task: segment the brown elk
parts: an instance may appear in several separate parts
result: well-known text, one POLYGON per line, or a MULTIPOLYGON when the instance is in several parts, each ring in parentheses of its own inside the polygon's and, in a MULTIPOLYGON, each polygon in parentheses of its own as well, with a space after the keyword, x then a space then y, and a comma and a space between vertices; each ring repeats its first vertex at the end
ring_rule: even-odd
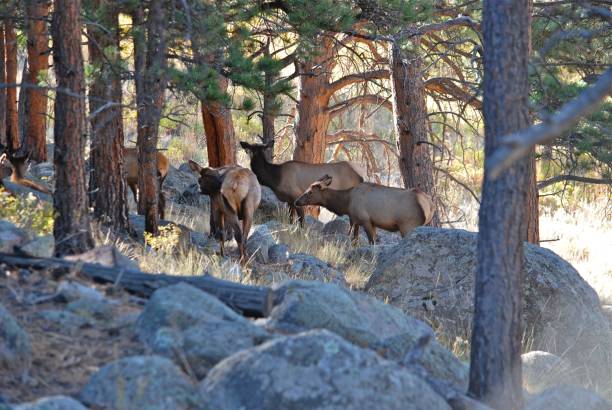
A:
MULTIPOLYGON (((138 203, 137 191, 138 189, 138 171, 139 169, 137 148, 133 147, 124 147, 123 149, 126 177, 126 181, 134 196, 134 200, 138 203)), ((159 180, 159 194, 158 199, 159 217, 164 220, 165 217, 165 197, 162 190, 162 186, 169 170, 169 160, 164 154, 158 151, 157 154, 157 173, 159 180)))
POLYGON ((10 170, 10 181, 14 183, 25 187, 34 190, 47 194, 53 194, 48 188, 41 184, 25 178, 27 167, 28 154, 23 154, 19 155, 12 153, 8 150, 6 150, 0 143, 0 152, 3 152, 0 156, 0 167, 9 168, 10 170))
POLYGON ((381 228, 392 232, 399 231, 403 237, 416 227, 429 223, 433 216, 433 202, 429 196, 417 188, 409 189, 394 188, 372 183, 362 183, 352 188, 343 190, 331 189, 332 177, 327 175, 312 184, 296 201, 296 206, 313 205, 320 205, 339 215, 348 215, 354 236, 353 242, 358 242, 359 225, 365 229, 370 244, 374 244, 376 237, 376 228, 381 228))
POLYGON ((199 173, 200 177, 198 181, 200 186, 201 193, 211 197, 211 213, 213 217, 211 221, 211 234, 220 233, 221 255, 224 256, 224 247, 226 228, 226 224, 231 228, 239 249, 241 262, 245 263, 245 244, 251 229, 254 213, 258 206, 261 199, 261 188, 254 173, 247 169, 239 166, 228 166, 220 168, 204 168, 195 162, 190 160, 189 165, 192 170, 199 173), (238 221, 242 221, 242 227, 238 221))
POLYGON ((303 224, 304 214, 303 208, 295 205, 296 199, 314 182, 325 175, 329 175, 333 178, 332 189, 349 189, 365 181, 350 162, 345 161, 321 164, 313 164, 297 161, 289 161, 279 164, 275 164, 268 162, 265 156, 265 151, 272 142, 265 144, 250 144, 246 142, 240 142, 242 148, 246 150, 250 157, 250 165, 260 184, 267 186, 272 189, 280 201, 287 203, 291 211, 293 221, 297 212, 301 224, 303 224))

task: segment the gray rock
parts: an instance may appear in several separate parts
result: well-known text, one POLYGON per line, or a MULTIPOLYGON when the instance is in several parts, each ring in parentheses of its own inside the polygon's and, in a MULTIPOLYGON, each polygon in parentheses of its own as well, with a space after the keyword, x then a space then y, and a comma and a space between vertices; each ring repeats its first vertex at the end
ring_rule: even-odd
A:
POLYGON ((556 355, 541 351, 532 351, 521 356, 522 362, 523 385, 526 390, 531 394, 539 393, 549 387, 566 383, 570 381, 570 367, 568 363, 556 355))
POLYGON ((179 365, 184 359, 197 378, 204 378, 209 370, 220 361, 237 352, 260 344, 270 337, 265 330, 249 322, 214 321, 197 324, 188 328, 183 332, 168 328, 162 328, 158 330, 152 342, 151 346, 153 353, 173 359, 179 365))
POLYGON ((311 255, 302 253, 297 253, 289 255, 289 269, 292 277, 305 280, 314 280, 339 284, 342 285, 346 285, 344 274, 327 263, 311 255))
POLYGON ((0 220, 0 252, 11 253, 13 252, 13 247, 23 245, 28 239, 27 233, 10 222, 5 220, 0 220))
POLYGON ((44 179, 50 181, 54 179, 54 164, 51 162, 44 162, 36 164, 29 166, 29 173, 33 176, 38 179, 44 179))
POLYGON ((138 263, 124 255, 115 247, 111 245, 95 248, 82 254, 65 256, 64 259, 72 261, 78 261, 97 264, 108 267, 121 268, 128 269, 139 270, 138 263))
POLYGON ((87 286, 75 281, 61 281, 57 289, 57 293, 64 302, 69 303, 73 301, 81 299, 102 300, 104 299, 104 295, 99 291, 91 287, 87 286))
MULTIPOLYGON (((291 281, 274 288, 278 298, 277 303, 267 320, 266 326, 271 329, 286 333, 293 333, 308 329, 326 329, 359 346, 367 347, 394 361, 401 361, 416 345, 416 341, 424 336, 433 335, 431 328, 426 324, 403 313, 398 309, 383 303, 370 296, 348 290, 339 286, 317 282, 291 281)), ((426 348, 422 358, 417 362, 428 370, 434 377, 462 386, 467 385, 467 368, 445 348, 433 340, 426 348)))
POLYGON ((309 228, 310 230, 318 232, 322 232, 324 228, 325 224, 319 220, 310 215, 305 215, 304 222, 305 226, 309 228))
POLYGON ((49 328, 60 331, 62 333, 72 334, 82 328, 91 325, 91 321, 88 319, 66 310, 42 310, 35 313, 35 316, 45 320, 47 328, 49 328))
POLYGON ((30 339, 26 331, 22 328, 14 317, 0 304, 0 369, 6 370, 12 372, 25 372, 30 368, 32 357, 30 339))
POLYGON ((223 320, 241 323, 248 323, 248 320, 236 313, 213 296, 185 283, 180 283, 175 285, 165 287, 158 290, 154 293, 147 303, 137 322, 136 331, 141 341, 147 344, 151 342, 160 328, 168 327, 179 330, 184 330, 198 323, 217 322, 223 320))
POLYGON ((268 249, 268 253, 269 263, 286 263, 289 259, 289 249, 286 245, 282 244, 275 244, 268 249))
POLYGON ((54 253, 54 248, 55 244, 53 235, 43 235, 35 238, 21 246, 20 250, 26 253, 31 256, 37 257, 48 258, 52 257, 54 253))
POLYGON ((32 402, 17 405, 13 407, 13 410, 88 410, 81 403, 70 397, 59 395, 57 396, 45 397, 32 402))
POLYGON ((66 307, 67 310, 73 313, 89 320, 96 320, 109 321, 113 319, 113 315, 114 313, 112 304, 103 299, 95 299, 83 298, 70 302, 66 307))
POLYGON ((603 313, 606 317, 611 325, 612 327, 612 305, 602 305, 602 311, 603 313))
POLYGON ((321 232, 325 235, 339 235, 348 236, 350 224, 347 218, 336 218, 326 223, 321 232))
POLYGON ((198 179, 197 174, 190 172, 183 172, 170 165, 168 173, 164 181, 163 187, 163 191, 168 201, 178 202, 182 194, 191 186, 198 183, 198 179))
POLYGON ((262 221, 266 221, 274 217, 278 214, 279 210, 284 208, 285 204, 278 200, 278 199, 272 190, 269 187, 261 185, 261 198, 260 203, 256 212, 256 216, 258 220, 262 221))
POLYGON ((370 350, 360 348, 327 331, 321 330, 304 333, 296 336, 280 338, 234 355, 218 364, 200 385, 200 392, 208 407, 220 410, 241 409, 247 410, 298 409, 304 410, 315 409, 335 410, 346 409, 404 409, 451 409, 444 400, 434 392, 425 382, 397 364, 383 359, 370 350))
POLYGON ((79 394, 79 398, 85 405, 99 409, 147 410, 186 409, 194 409, 196 389, 190 380, 168 359, 156 356, 134 356, 121 359, 106 365, 93 375, 79 394))
POLYGON ((269 248, 276 243, 274 238, 267 225, 258 225, 254 226, 248 239, 246 245, 246 253, 251 257, 255 257, 255 260, 260 263, 269 263, 269 248))
POLYGON ((526 406, 526 410, 612 410, 612 406, 604 399, 591 391, 581 388, 573 386, 557 386, 546 390, 528 401, 526 406))
MULTIPOLYGON (((422 227, 415 230, 396 246, 388 248, 379 256, 376 268, 366 287, 371 293, 408 313, 432 323, 439 337, 446 338, 451 345, 459 338, 468 340, 472 325, 474 277, 477 258, 477 234, 461 230, 439 229, 422 227)), ((561 356, 568 361, 573 368, 587 368, 592 378, 599 380, 609 379, 611 344, 612 340, 610 327, 601 310, 597 294, 572 266, 550 250, 525 243, 524 301, 523 314, 525 334, 529 336, 530 349, 543 350, 561 356)))

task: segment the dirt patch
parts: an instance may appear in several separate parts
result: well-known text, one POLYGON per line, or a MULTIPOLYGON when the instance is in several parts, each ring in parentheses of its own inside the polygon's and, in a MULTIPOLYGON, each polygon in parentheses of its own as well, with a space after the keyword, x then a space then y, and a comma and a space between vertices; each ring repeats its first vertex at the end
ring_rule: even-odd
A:
MULTIPOLYGON (((32 347, 32 367, 26 376, 0 370, 0 394, 7 402, 16 403, 28 401, 55 394, 76 395, 92 374, 105 364, 119 358, 143 353, 143 348, 134 335, 131 325, 142 308, 139 301, 122 291, 117 291, 109 287, 95 286, 105 294, 113 293, 107 299, 112 302, 112 318, 103 321, 90 318, 86 318, 73 324, 58 322, 40 313, 46 311, 67 313, 66 304, 57 300, 45 300, 56 292, 58 282, 46 271, 9 270, 3 265, 0 269, 0 303, 15 316, 19 323, 29 334, 32 347)), ((94 286, 82 278, 75 278, 82 283, 94 286)))

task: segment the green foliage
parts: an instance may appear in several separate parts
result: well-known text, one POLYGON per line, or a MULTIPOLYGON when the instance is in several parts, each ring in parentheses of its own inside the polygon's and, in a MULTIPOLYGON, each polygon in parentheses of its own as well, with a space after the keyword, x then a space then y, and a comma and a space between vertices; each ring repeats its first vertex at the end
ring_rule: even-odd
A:
POLYGON ((52 205, 46 202, 38 200, 37 198, 30 194, 26 197, 17 196, 13 196, 0 187, 0 219, 4 219, 9 221, 21 228, 38 235, 45 235, 53 233, 54 213, 52 205))

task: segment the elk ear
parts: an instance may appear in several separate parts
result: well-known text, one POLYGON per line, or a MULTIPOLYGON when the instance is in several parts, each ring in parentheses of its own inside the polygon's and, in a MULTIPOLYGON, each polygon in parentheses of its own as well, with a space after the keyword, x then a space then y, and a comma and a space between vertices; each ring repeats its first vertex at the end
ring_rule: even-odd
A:
POLYGON ((269 148, 273 146, 274 144, 274 140, 272 140, 268 141, 268 142, 264 144, 264 148, 269 148))
POLYGON ((188 162, 191 170, 198 173, 201 173, 202 169, 202 167, 194 161, 190 160, 188 162))
POLYGON ((332 181, 332 177, 326 174, 326 175, 319 179, 318 181, 322 187, 328 187, 331 185, 332 181))
POLYGON ((243 149, 247 150, 251 150, 252 148, 251 144, 248 143, 243 141, 240 141, 240 145, 243 149))

